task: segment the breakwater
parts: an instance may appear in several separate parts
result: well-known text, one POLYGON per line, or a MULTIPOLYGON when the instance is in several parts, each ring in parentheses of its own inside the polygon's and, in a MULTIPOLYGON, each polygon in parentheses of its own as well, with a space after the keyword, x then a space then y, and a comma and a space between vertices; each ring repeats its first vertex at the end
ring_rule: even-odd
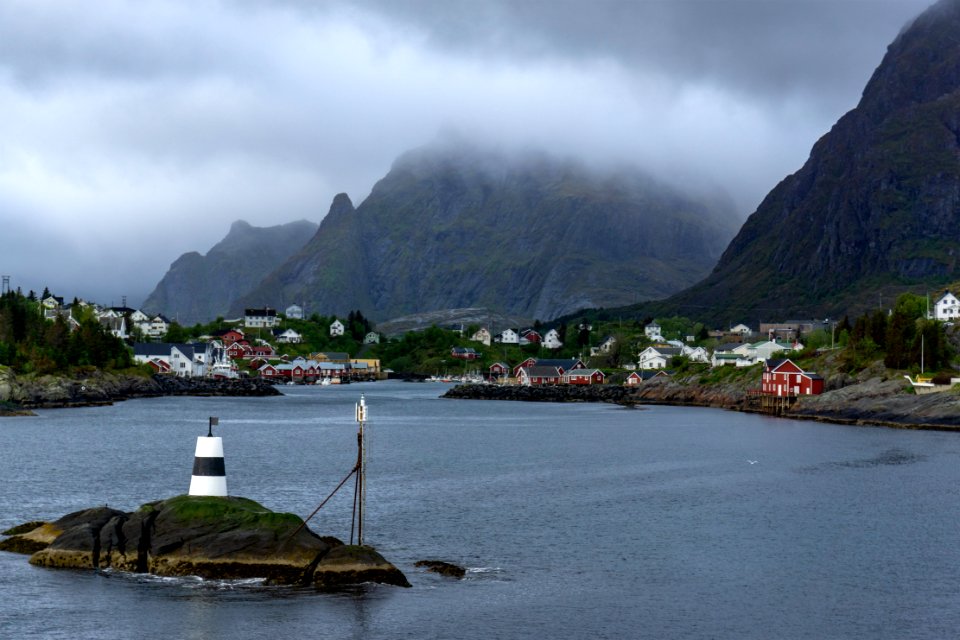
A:
MULTIPOLYGON (((960 393, 950 392, 917 396, 912 393, 901 379, 876 376, 861 380, 850 380, 844 385, 827 383, 831 390, 821 395, 801 397, 791 405, 777 411, 776 415, 789 418, 814 420, 839 424, 915 429, 954 431, 960 430, 960 393)), ((443 398, 502 400, 545 402, 612 402, 623 405, 660 404, 664 405, 708 407, 755 413, 774 413, 764 409, 760 403, 752 402, 745 381, 709 385, 682 378, 661 378, 632 388, 612 385, 595 385, 579 387, 567 385, 532 387, 516 385, 459 385, 447 391, 443 398)))
POLYGON ((578 386, 574 385, 538 386, 480 384, 462 384, 449 389, 442 397, 446 398, 499 400, 545 402, 607 402, 623 404, 633 404, 628 400, 632 390, 626 387, 610 385, 590 385, 578 386))

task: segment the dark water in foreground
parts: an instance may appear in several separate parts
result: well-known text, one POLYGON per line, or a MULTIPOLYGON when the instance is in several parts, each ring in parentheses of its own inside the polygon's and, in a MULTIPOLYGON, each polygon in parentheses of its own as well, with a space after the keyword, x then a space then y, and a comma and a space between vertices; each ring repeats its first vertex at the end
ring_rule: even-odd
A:
MULTIPOLYGON (((146 501, 187 492, 196 436, 205 433, 207 415, 220 415, 230 493, 252 498, 275 510, 307 515, 350 469, 355 453, 353 404, 364 391, 371 410, 367 539, 409 576, 413 589, 372 586, 334 595, 305 590, 119 574, 44 570, 29 566, 25 557, 0 552, 0 638, 593 638, 951 638, 960 630, 960 435, 826 425, 710 410, 663 407, 634 410, 604 405, 558 405, 439 400, 440 385, 381 383, 310 389, 290 388, 288 397, 265 399, 171 398, 131 401, 111 407, 41 412, 40 417, 0 420, 0 529, 102 503, 129 510, 146 501), (451 581, 413 568, 415 560, 448 559, 470 568, 464 581, 451 581)), ((319 533, 348 537, 350 495, 336 498, 311 525, 319 533)))

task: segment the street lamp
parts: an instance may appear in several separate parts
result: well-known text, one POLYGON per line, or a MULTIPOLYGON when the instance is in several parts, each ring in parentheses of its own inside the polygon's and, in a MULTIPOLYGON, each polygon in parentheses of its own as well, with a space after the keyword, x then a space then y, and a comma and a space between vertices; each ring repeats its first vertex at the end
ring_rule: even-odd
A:
POLYGON ((823 322, 825 329, 828 324, 830 324, 831 332, 831 350, 835 349, 834 348, 834 337, 835 333, 836 321, 831 322, 829 318, 825 318, 823 322))

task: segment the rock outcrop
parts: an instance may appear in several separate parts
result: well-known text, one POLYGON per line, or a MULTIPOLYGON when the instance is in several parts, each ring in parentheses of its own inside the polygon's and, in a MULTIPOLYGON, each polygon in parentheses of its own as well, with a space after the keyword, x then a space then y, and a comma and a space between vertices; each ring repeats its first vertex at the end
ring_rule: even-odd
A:
POLYGON ((437 560, 421 560, 416 562, 414 566, 424 568, 428 571, 447 577, 461 579, 465 576, 466 572, 465 568, 459 566, 448 562, 437 560))
POLYGON ((6 532, 10 537, 0 543, 0 550, 31 553, 30 564, 53 568, 98 569, 112 568, 116 570, 167 576, 198 576, 209 579, 261 578, 273 584, 313 584, 326 588, 370 582, 410 587, 403 573, 369 546, 344 545, 335 538, 317 536, 294 514, 273 512, 251 500, 235 497, 184 496, 144 504, 132 514, 102 506, 72 513, 52 523, 32 523, 6 532))
POLYGON ((282 395, 274 386, 260 379, 219 380, 156 375, 149 377, 115 374, 98 371, 70 376, 46 376, 16 375, 8 368, 0 368, 0 403, 6 403, 9 413, 0 412, 0 415, 16 415, 15 411, 37 408, 58 408, 109 404, 126 399, 175 395, 212 396, 265 396, 282 395))

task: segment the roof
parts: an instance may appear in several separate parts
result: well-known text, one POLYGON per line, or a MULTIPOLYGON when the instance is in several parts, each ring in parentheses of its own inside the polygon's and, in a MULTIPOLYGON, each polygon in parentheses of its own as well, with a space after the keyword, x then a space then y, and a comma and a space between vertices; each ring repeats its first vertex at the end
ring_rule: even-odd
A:
POLYGON ((726 343, 716 347, 714 350, 714 353, 723 352, 728 352, 740 347, 743 346, 743 343, 726 343))
POLYGON ((159 356, 169 357, 172 345, 169 343, 134 343, 134 356, 150 357, 159 356))
POLYGON ((671 374, 670 372, 662 369, 657 370, 643 370, 639 372, 633 372, 640 376, 642 380, 646 381, 653 378, 663 376, 668 378, 671 374))
POLYGON ((601 370, 597 369, 576 369, 568 371, 563 374, 565 376, 592 376, 598 373, 602 376, 606 376, 601 370))
POLYGON ((348 353, 344 352, 320 352, 315 355, 321 356, 325 356, 329 360, 349 360, 350 358, 348 353))
POLYGON ((268 307, 266 308, 246 308, 244 311, 245 316, 276 316, 277 311, 268 307))
POLYGON ((666 356, 682 355, 682 349, 677 347, 662 347, 650 346, 645 351, 652 349, 661 355, 666 356))
POLYGON ((553 366, 533 366, 523 369, 529 377, 545 378, 550 377, 561 377, 559 367, 553 366))
POLYGON ((574 358, 568 359, 535 359, 534 367, 561 367, 566 370, 571 368, 579 362, 581 362, 580 359, 574 358))

